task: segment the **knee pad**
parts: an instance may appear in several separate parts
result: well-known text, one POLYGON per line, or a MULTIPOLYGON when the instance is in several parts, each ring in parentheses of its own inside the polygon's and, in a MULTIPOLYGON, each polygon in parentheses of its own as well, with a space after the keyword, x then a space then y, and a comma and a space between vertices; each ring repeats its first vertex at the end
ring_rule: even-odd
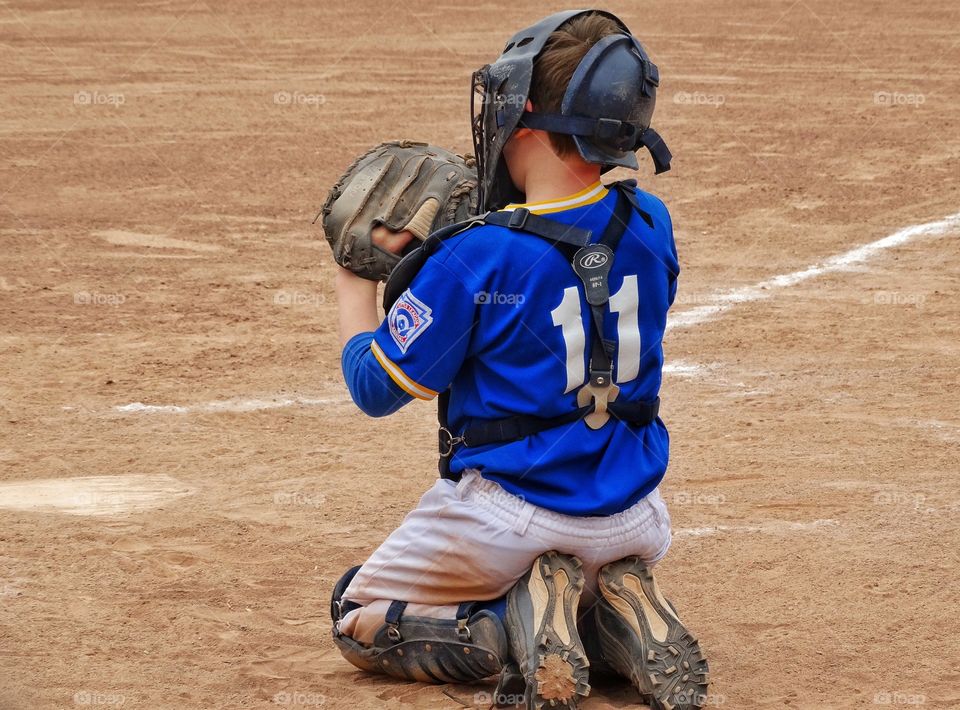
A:
POLYGON ((339 632, 335 622, 333 637, 343 656, 355 666, 368 672, 383 673, 400 679, 436 683, 465 683, 482 679, 500 672, 508 657, 507 637, 502 622, 493 612, 487 610, 473 611, 474 604, 462 604, 455 619, 437 619, 422 617, 404 616, 405 602, 393 602, 385 616, 384 623, 375 636, 373 645, 368 647, 339 632))

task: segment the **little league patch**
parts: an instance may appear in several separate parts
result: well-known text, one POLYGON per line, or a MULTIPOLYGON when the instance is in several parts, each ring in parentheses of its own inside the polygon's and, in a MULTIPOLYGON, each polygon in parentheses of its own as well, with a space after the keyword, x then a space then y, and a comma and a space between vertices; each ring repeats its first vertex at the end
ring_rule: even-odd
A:
POLYGON ((408 288, 400 297, 391 309, 388 315, 388 320, 390 332, 401 352, 405 353, 412 342, 424 332, 433 323, 432 310, 413 295, 408 288))

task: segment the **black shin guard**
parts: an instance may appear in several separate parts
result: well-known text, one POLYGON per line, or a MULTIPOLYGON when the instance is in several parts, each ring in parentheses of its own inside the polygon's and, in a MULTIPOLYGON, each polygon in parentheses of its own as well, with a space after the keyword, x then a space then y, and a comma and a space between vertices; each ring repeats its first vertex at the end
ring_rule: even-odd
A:
POLYGON ((385 623, 377 633, 372 646, 368 647, 334 629, 334 641, 345 658, 357 667, 370 672, 382 673, 401 679, 437 683, 464 683, 482 679, 499 673, 507 656, 507 642, 502 623, 496 615, 488 611, 479 611, 467 619, 447 620, 418 617, 405 617, 395 623, 385 623))
POLYGON ((403 615, 406 603, 393 601, 371 647, 367 646, 340 632, 339 623, 347 613, 360 607, 356 604, 342 599, 343 594, 359 568, 350 569, 335 585, 331 606, 334 642, 348 661, 360 669, 374 673, 382 673, 401 679, 437 683, 465 683, 482 679, 499 673, 508 657, 507 639, 503 624, 497 615, 487 610, 473 611, 474 604, 462 604, 456 619, 436 619, 403 615))

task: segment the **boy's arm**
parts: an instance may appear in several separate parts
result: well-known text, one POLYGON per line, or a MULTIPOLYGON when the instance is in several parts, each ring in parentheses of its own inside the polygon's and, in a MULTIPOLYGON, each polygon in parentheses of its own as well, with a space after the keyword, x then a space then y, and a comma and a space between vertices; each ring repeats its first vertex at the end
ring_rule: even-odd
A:
MULTIPOLYGON (((395 383, 377 361, 371 350, 373 332, 380 326, 376 308, 377 282, 362 278, 338 265, 335 281, 338 305, 340 343, 342 348, 341 365, 347 386, 355 403, 369 416, 387 416, 414 399, 395 383)), ((372 230, 373 241, 383 248, 399 253, 414 236, 408 232, 393 233, 381 226, 372 230)))
MULTIPOLYGON (((335 280, 335 285, 338 301, 340 340, 342 349, 356 334, 375 331, 379 325, 376 308, 377 282, 359 277, 350 270, 338 265, 335 280)), ((409 231, 394 232, 381 225, 371 229, 372 242, 384 250, 399 254, 415 236, 409 231)))
MULTIPOLYGON (((397 410, 413 398, 431 400, 450 386, 468 356, 479 314, 475 295, 479 288, 465 282, 462 271, 453 271, 446 263, 446 254, 440 252, 429 259, 392 306, 383 322, 377 325, 376 290, 372 285, 357 283, 352 274, 337 274, 336 282, 339 298, 340 332, 345 344, 342 360, 345 379, 354 400, 362 410, 373 416, 383 416, 397 410)), ((400 250, 411 236, 400 233, 387 233, 384 244, 400 250)))
POLYGON ((376 308, 377 282, 361 278, 342 266, 336 266, 337 272, 335 278, 335 287, 338 303, 339 329, 341 349, 345 347, 352 338, 360 333, 373 332, 379 325, 376 308))

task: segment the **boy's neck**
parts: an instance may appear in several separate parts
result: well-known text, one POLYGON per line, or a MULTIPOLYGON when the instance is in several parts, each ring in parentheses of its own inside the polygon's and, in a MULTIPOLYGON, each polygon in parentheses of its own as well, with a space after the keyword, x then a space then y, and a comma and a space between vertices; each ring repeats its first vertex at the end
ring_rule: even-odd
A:
POLYGON ((529 167, 525 181, 525 200, 529 203, 540 202, 564 197, 577 193, 594 184, 600 179, 600 166, 588 163, 577 157, 566 161, 555 155, 555 160, 539 162, 529 167))

